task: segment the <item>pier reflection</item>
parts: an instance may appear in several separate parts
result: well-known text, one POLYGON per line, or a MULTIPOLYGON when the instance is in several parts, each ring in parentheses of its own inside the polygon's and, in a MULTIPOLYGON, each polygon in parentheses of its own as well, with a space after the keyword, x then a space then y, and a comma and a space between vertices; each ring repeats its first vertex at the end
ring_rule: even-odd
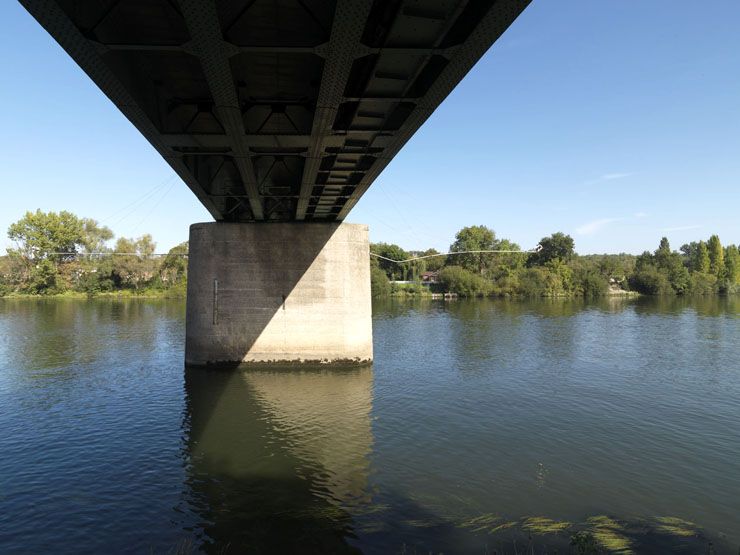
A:
POLYGON ((255 369, 208 370, 187 367, 185 377, 187 399, 186 426, 189 430, 186 444, 188 509, 195 514, 202 549, 211 553, 250 552, 355 553, 347 541, 353 536, 350 509, 366 500, 370 456, 373 442, 371 423, 373 372, 370 366, 350 369, 255 369))

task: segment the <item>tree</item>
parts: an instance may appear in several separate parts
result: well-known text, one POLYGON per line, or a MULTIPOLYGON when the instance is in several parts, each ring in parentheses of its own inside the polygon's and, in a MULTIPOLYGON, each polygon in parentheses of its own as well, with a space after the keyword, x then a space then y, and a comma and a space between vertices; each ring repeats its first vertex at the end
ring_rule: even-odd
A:
POLYGON ((691 284, 688 271, 679 254, 671 250, 669 242, 667 238, 663 237, 660 242, 658 249, 654 253, 653 260, 658 270, 662 275, 666 276, 673 289, 676 293, 681 294, 688 292, 691 284))
POLYGON ((721 277, 724 271, 724 260, 723 251, 719 237, 716 235, 712 235, 709 240, 707 245, 709 253, 710 267, 710 272, 717 277, 721 277))
POLYGON ((490 282, 475 272, 467 270, 459 266, 447 266, 440 271, 439 275, 439 279, 446 291, 458 294, 463 297, 476 297, 485 296, 490 293, 492 288, 490 282))
POLYGON ((695 266, 694 270, 700 272, 705 273, 709 272, 711 262, 710 261, 709 251, 707 245, 704 241, 699 241, 697 250, 695 266))
POLYGON ((38 260, 47 259, 56 262, 73 259, 78 250, 83 245, 84 233, 82 221, 74 215, 65 211, 59 213, 51 212, 46 213, 38 210, 34 213, 29 211, 17 222, 13 223, 8 230, 8 237, 17 243, 17 247, 14 251, 28 260, 38 260))
POLYGON ((155 266, 151 256, 154 252, 156 245, 153 241, 151 235, 147 234, 137 239, 119 238, 114 246, 113 270, 112 270, 114 281, 118 286, 132 286, 137 290, 141 284, 150 280, 155 275, 155 266))
POLYGON ((649 251, 645 251, 638 256, 635 263, 635 268, 638 272, 643 270, 649 267, 654 267, 653 260, 653 255, 649 251))
MULTIPOLYGON (((493 255, 492 265, 494 269, 493 276, 499 279, 503 277, 509 276, 523 266, 525 262, 525 258, 522 254, 508 253, 499 253, 493 255)), ((519 245, 507 239, 498 239, 494 241, 494 250, 505 251, 522 251, 519 245)))
POLYGON ((644 294, 653 295, 661 295, 670 294, 674 292, 672 287, 666 275, 662 273, 653 265, 644 265, 633 274, 629 279, 630 289, 637 291, 644 294))
POLYGON ((106 243, 113 238, 113 233, 108 227, 100 225, 96 220, 89 218, 82 218, 81 222, 83 230, 81 245, 86 253, 98 253, 108 251, 106 243))
POLYGON ((373 297, 380 297, 390 295, 390 284, 384 271, 378 267, 371 267, 371 293, 373 297))
POLYGON ((694 241, 683 245, 680 250, 686 256, 686 264, 689 270, 693 272, 701 272, 705 273, 709 271, 709 266, 710 264, 708 251, 706 243, 703 240, 698 242, 694 241))
POLYGON ((574 256, 574 241, 572 237, 561 232, 557 232, 548 237, 542 238, 539 244, 541 248, 539 251, 530 255, 527 261, 527 266, 541 266, 553 260, 569 261, 574 256))
POLYGON ((740 251, 736 245, 728 245, 725 249, 724 261, 725 269, 724 278, 729 286, 734 286, 740 284, 740 251))
POLYGON ((655 252, 654 255, 656 263, 659 265, 668 258, 670 257, 671 253, 670 243, 666 237, 662 237, 658 248, 655 252))
MULTIPOLYGON (((113 235, 110 229, 89 218, 82 219, 67 211, 55 212, 26 212, 22 218, 8 228, 8 237, 17 243, 16 249, 8 249, 9 257, 20 263, 15 266, 23 269, 19 272, 20 289, 36 293, 40 293, 59 288, 63 289, 69 284, 70 278, 79 274, 78 269, 70 266, 78 253, 95 251, 104 249, 106 241, 110 240, 113 235)), ((81 262, 75 262, 75 266, 86 264, 81 262)))
POLYGON ((434 256, 429 258, 425 258, 424 260, 426 264, 426 270, 433 272, 439 271, 444 265, 445 261, 445 257, 441 256, 439 252, 435 248, 430 248, 420 253, 420 256, 440 255, 440 256, 434 256))
POLYGON ((161 282, 169 284, 176 284, 186 280, 187 268, 188 242, 186 241, 177 245, 169 250, 160 267, 159 271, 161 282))
POLYGON ((385 258, 376 258, 378 266, 385 272, 389 280, 404 280, 408 271, 408 264, 400 264, 391 261, 399 261, 409 258, 409 254, 397 245, 384 243, 374 243, 370 245, 370 252, 385 258))
POLYGON ((486 268, 490 267, 494 258, 492 254, 484 253, 470 253, 466 251, 474 251, 495 250, 495 232, 486 226, 479 225, 466 227, 460 230, 455 236, 455 240, 450 247, 450 252, 461 253, 467 253, 448 257, 447 264, 459 266, 469 271, 476 272, 481 276, 486 268))

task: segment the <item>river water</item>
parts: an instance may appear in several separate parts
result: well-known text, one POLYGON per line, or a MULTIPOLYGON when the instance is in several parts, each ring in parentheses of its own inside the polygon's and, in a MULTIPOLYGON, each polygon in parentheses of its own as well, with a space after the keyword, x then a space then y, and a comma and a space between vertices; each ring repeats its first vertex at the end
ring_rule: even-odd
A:
POLYGON ((374 307, 375 362, 372 367, 210 371, 183 368, 184 303, 180 301, 0 300, 0 553, 429 553, 568 553, 571 536, 600 550, 627 553, 737 553, 740 546, 740 298, 616 300, 588 303, 571 301, 378 302, 374 307))

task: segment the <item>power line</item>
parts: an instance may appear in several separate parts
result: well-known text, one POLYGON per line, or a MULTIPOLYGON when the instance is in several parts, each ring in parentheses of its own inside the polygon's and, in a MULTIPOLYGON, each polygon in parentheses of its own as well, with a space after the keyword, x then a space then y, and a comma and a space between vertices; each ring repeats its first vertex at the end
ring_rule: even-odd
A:
POLYGON ((132 252, 134 253, 118 252, 100 252, 80 253, 76 252, 72 253, 68 252, 49 252, 42 254, 49 255, 56 255, 72 257, 99 256, 106 256, 110 255, 119 256, 155 257, 162 256, 182 256, 187 257, 189 253, 155 253, 147 254, 132 252))
POLYGON ((173 182, 164 192, 160 198, 153 204, 150 209, 142 218, 136 225, 133 229, 133 232, 137 232, 143 222, 148 219, 151 214, 167 195, 174 186, 176 184, 173 182))
POLYGON ((538 244, 535 248, 524 251, 520 250, 474 250, 454 252, 442 253, 414 257, 402 260, 396 260, 371 252, 370 255, 371 256, 391 262, 399 264, 435 257, 444 256, 451 256, 465 254, 484 254, 505 253, 528 254, 539 252, 542 248, 542 246, 538 244))
POLYGON ((109 225, 114 227, 138 211, 141 205, 146 203, 152 197, 163 190, 167 185, 171 185, 177 176, 174 172, 173 174, 133 201, 100 221, 102 223, 109 221, 114 217, 124 212, 126 212, 114 222, 109 225))

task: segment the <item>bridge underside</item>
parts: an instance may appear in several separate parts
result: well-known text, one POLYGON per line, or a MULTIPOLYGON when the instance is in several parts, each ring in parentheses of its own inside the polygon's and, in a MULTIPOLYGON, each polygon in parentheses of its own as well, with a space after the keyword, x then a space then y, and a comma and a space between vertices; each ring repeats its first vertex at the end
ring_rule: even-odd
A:
POLYGON ((20 0, 35 17, 154 146, 203 203, 217 221, 341 221, 391 159, 531 0, 20 0))
POLYGON ((366 362, 372 359, 369 252, 367 227, 340 223, 387 164, 531 0, 19 0, 164 157, 217 221, 191 226, 186 331, 186 361, 193 364, 291 362, 366 362), (282 222, 257 226, 252 222, 282 222))

